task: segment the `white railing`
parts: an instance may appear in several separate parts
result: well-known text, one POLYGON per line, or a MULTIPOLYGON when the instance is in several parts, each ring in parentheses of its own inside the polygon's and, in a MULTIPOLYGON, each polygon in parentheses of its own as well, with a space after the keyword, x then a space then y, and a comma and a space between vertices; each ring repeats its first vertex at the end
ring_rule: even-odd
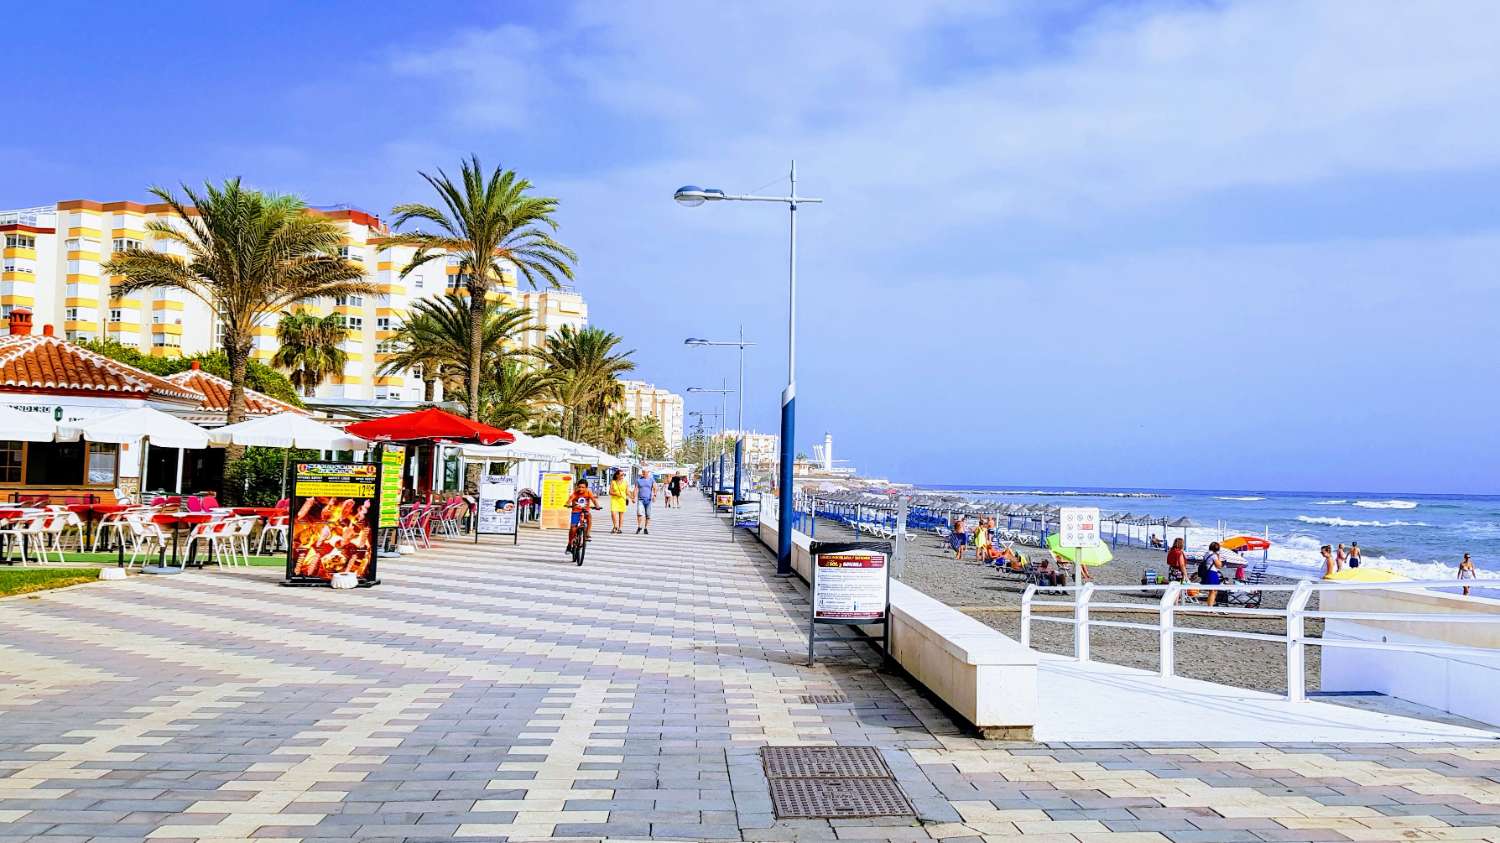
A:
POLYGON ((1329 620, 1453 623, 1500 623, 1500 614, 1448 613, 1345 612, 1307 608, 1313 594, 1332 591, 1408 591, 1432 588, 1455 589, 1463 585, 1452 580, 1377 583, 1336 583, 1303 581, 1295 584, 1217 585, 1188 584, 1099 586, 1092 583, 1062 587, 1027 586, 1022 596, 1020 622, 1021 645, 1030 647, 1032 621, 1072 624, 1074 628, 1074 656, 1080 661, 1090 661, 1090 626, 1158 631, 1161 678, 1171 678, 1175 671, 1175 638, 1178 633, 1281 643, 1286 649, 1287 699, 1295 701, 1305 700, 1305 649, 1307 645, 1500 658, 1500 649, 1403 643, 1305 636, 1305 621, 1309 618, 1329 620), (1188 589, 1221 593, 1286 592, 1290 595, 1285 609, 1236 606, 1179 605, 1182 593, 1188 589), (1185 611, 1200 615, 1269 618, 1285 618, 1285 633, 1279 634, 1176 625, 1176 614, 1185 611), (1091 610, 1156 612, 1157 623, 1091 619, 1091 610), (1092 602, 1093 595, 1100 593, 1122 593, 1161 592, 1160 599, 1154 603, 1092 602), (1071 608, 1070 618, 1033 614, 1034 606, 1071 608), (1073 593, 1073 600, 1035 600, 1038 591, 1073 593))

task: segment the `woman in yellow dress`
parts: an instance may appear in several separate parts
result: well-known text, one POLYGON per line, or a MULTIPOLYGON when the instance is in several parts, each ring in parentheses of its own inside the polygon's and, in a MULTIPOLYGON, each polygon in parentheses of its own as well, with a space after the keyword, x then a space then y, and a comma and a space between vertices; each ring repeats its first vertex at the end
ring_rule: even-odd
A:
POLYGON ((610 508, 610 513, 612 524, 611 532, 618 534, 623 533, 623 520, 628 504, 629 488, 622 469, 617 468, 613 471, 609 488, 610 508))

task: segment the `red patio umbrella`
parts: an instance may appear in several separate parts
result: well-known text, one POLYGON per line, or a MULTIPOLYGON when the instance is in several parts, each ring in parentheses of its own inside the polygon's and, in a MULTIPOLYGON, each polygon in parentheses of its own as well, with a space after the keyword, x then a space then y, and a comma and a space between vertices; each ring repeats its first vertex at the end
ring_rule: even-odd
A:
POLYGON ((455 442, 476 442, 483 445, 506 444, 514 442, 514 436, 503 429, 492 427, 434 407, 409 413, 350 424, 345 429, 347 433, 374 441, 403 441, 436 440, 455 442))

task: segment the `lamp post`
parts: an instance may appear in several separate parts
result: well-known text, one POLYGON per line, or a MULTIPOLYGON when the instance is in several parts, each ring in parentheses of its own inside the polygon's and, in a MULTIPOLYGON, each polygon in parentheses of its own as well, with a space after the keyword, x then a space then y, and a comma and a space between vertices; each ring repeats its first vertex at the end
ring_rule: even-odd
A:
POLYGON ((698 338, 689 338, 683 341, 685 345, 701 347, 734 347, 739 349, 738 384, 738 409, 737 432, 735 444, 733 498, 737 508, 742 497, 742 476, 744 460, 744 441, 745 431, 743 411, 744 407, 744 348, 756 345, 752 342, 745 342, 743 334, 743 325, 739 329, 739 339, 735 341, 717 341, 698 338))
POLYGON ((730 195, 719 189, 684 186, 675 192, 674 199, 684 206, 695 207, 707 202, 733 201, 781 203, 787 205, 790 213, 788 325, 788 372, 787 385, 782 394, 779 488, 777 576, 791 576, 791 528, 795 421, 796 325, 796 212, 800 204, 817 204, 824 201, 818 198, 800 197, 796 194, 796 167, 793 161, 789 172, 790 191, 788 196, 730 195))
POLYGON ((700 484, 706 482, 708 473, 707 455, 708 447, 707 436, 704 430, 704 419, 720 415, 711 411, 692 411, 686 414, 697 418, 697 425, 702 439, 700 443, 700 455, 699 476, 700 484))
MULTIPOLYGON (((720 437, 721 441, 727 414, 727 394, 737 391, 726 388, 721 380, 721 388, 689 387, 684 391, 688 393, 721 394, 721 410, 719 415, 720 423, 720 437)), ((723 488, 725 471, 724 466, 724 456, 721 449, 719 456, 719 464, 715 479, 715 492, 723 488)), ((722 448, 722 440, 718 446, 722 448)))

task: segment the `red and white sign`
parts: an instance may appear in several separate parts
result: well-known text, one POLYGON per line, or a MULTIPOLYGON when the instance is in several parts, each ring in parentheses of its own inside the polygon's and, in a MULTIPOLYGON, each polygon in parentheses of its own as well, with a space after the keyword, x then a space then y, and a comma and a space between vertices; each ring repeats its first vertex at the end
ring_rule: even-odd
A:
POLYGON ((888 600, 888 559, 886 554, 867 550, 850 550, 817 555, 815 559, 813 606, 815 621, 879 621, 885 618, 888 600))
POLYGON ((1100 543, 1100 513, 1098 507, 1062 507, 1059 512, 1059 543, 1061 547, 1074 548, 1091 547, 1100 543))

